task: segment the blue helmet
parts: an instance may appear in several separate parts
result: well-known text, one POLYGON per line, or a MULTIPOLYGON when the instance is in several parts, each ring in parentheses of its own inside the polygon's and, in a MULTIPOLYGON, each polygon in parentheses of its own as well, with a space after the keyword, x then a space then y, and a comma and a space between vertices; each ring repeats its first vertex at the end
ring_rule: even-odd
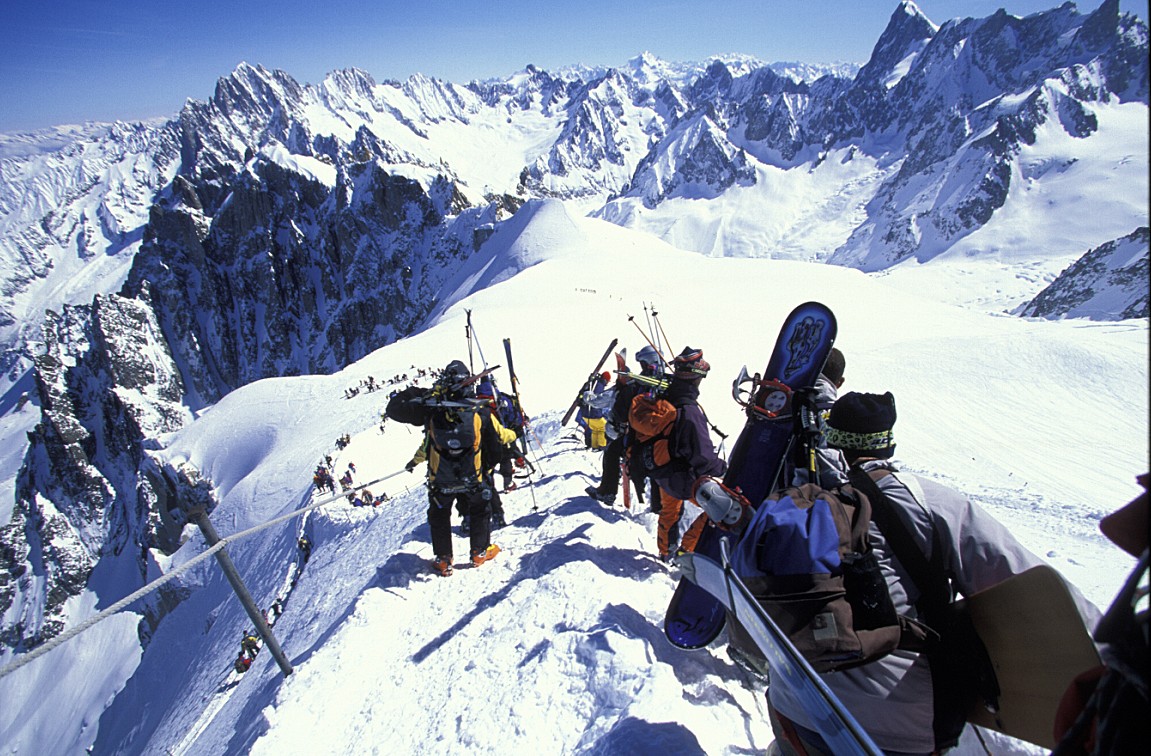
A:
POLYGON ((641 366, 659 367, 662 363, 662 359, 656 349, 650 345, 646 345, 637 352, 636 357, 641 366))

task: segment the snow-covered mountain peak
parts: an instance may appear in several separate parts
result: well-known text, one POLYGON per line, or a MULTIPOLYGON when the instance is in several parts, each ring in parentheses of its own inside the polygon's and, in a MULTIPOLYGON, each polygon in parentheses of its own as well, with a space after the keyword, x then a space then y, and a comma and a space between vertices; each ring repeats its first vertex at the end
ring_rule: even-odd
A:
POLYGON ((869 59, 859 72, 858 81, 880 84, 889 89, 899 82, 913 64, 916 57, 935 35, 940 28, 927 18, 912 0, 903 0, 890 17, 888 24, 876 43, 869 59))

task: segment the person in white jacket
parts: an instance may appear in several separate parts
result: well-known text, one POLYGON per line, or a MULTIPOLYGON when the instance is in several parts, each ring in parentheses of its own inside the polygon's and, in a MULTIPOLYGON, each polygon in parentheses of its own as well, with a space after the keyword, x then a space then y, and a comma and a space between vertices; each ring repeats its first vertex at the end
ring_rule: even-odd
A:
MULTIPOLYGON (((953 578, 956 590, 963 595, 971 595, 1045 562, 1018 542, 1010 532, 991 515, 959 493, 933 481, 899 471, 891 459, 894 452, 895 401, 891 392, 881 395, 850 392, 836 401, 828 418, 826 432, 827 446, 841 450, 850 466, 866 471, 875 481, 926 556, 932 557, 933 541, 941 545, 943 567, 953 578)), ((899 649, 875 661, 855 668, 822 674, 825 682, 886 754, 929 754, 936 751, 931 671, 925 654, 899 649)), ((805 713, 783 684, 769 686, 769 710, 780 753, 830 753, 805 713)), ((897 612, 915 618, 920 592, 873 521, 870 527, 870 538, 897 612)), ((1074 591, 1089 627, 1098 621, 1098 610, 1074 591)))

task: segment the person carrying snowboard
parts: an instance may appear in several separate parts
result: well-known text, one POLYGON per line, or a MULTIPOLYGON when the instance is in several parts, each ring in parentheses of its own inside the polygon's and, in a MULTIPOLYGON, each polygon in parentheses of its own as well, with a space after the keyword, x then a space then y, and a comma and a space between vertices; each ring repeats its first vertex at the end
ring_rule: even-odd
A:
MULTIPOLYGON (((645 475, 659 485, 661 508, 657 529, 657 549, 661 561, 669 561, 674 554, 673 548, 679 545, 679 525, 683 511, 683 501, 692 498, 696 481, 706 477, 721 477, 727 467, 712 445, 707 419, 698 403, 699 385, 710 369, 700 349, 686 347, 674 360, 672 378, 666 392, 654 402, 643 394, 634 398, 629 418, 635 440, 629 452, 629 465, 634 477, 645 475)), ((684 549, 691 550, 699 532, 691 531, 692 538, 685 537, 684 549)))
MULTIPOLYGON (((436 398, 453 406, 434 407, 424 427, 427 444, 427 482, 429 494, 428 520, 434 554, 433 567, 439 574, 447 576, 453 573, 453 554, 450 521, 453 503, 462 501, 469 515, 470 529, 471 562, 476 567, 498 555, 499 547, 490 543, 490 508, 493 491, 487 472, 492 465, 485 460, 497 460, 502 446, 515 441, 515 434, 501 425, 489 408, 479 403, 467 407, 468 401, 476 396, 471 374, 464 363, 455 359, 446 366, 433 391, 436 398)), ((414 460, 407 467, 414 470, 414 460)))
MULTIPOLYGON (((896 412, 894 396, 851 392, 838 399, 830 410, 825 433, 827 445, 844 453, 851 480, 870 479, 895 512, 924 556, 939 563, 959 593, 969 596, 1045 562, 1018 542, 995 518, 957 492, 931 480, 901 472, 893 462, 896 412)), ((823 674, 822 679, 883 751, 925 755, 952 747, 958 739, 969 702, 950 708, 943 695, 952 687, 933 675, 934 665, 927 654, 900 648, 860 666, 823 674)), ((768 685, 769 716, 781 753, 831 753, 795 696, 782 684, 768 685)), ((931 619, 917 607, 926 591, 912 582, 908 567, 893 554, 893 547, 872 519, 869 529, 870 543, 886 581, 896 613, 931 624, 931 619)), ((1072 589, 1088 625, 1093 626, 1099 612, 1072 589)), ((873 499, 862 483, 855 486, 873 499)))

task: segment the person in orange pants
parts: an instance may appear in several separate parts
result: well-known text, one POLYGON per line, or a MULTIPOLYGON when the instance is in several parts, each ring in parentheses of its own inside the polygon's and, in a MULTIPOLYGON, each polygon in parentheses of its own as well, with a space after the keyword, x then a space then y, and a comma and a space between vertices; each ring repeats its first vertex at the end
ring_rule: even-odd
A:
POLYGON ((683 500, 675 497, 659 487, 661 505, 657 528, 657 547, 661 561, 667 562, 676 555, 677 550, 694 551, 703 528, 708 523, 705 513, 697 518, 681 533, 680 525, 683 517, 683 500))

